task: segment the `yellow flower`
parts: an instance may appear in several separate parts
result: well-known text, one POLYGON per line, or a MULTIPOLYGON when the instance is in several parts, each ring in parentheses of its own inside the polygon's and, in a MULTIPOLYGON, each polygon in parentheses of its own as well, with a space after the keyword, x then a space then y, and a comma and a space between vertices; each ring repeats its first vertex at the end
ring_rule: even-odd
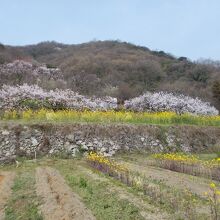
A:
POLYGON ((216 187, 215 183, 211 182, 213 183, 210 183, 210 187, 214 189, 215 187, 216 189, 216 187))

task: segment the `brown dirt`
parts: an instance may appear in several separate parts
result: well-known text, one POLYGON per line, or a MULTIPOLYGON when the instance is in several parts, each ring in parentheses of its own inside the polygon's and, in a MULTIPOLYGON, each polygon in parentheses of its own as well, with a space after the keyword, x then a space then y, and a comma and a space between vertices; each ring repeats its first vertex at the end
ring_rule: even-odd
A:
POLYGON ((122 199, 126 200, 130 203, 135 205, 136 206, 140 209, 140 213, 143 218, 147 220, 162 220, 171 219, 171 215, 170 217, 163 209, 163 213, 156 207, 150 204, 149 204, 140 197, 133 195, 135 194, 130 193, 121 187, 118 187, 110 183, 107 178, 102 177, 96 174, 90 170, 82 166, 78 166, 79 171, 80 170, 91 178, 101 181, 106 181, 109 183, 110 187, 107 189, 106 190, 112 193, 116 193, 120 199, 122 199))
POLYGON ((4 177, 3 175, 0 175, 0 183, 3 181, 4 177))
POLYGON ((47 167, 42 168, 37 168, 36 173, 36 180, 37 192, 38 196, 42 197, 43 203, 41 206, 41 210, 45 220, 50 220, 95 220, 95 218, 92 214, 84 205, 80 200, 79 196, 72 192, 70 188, 66 184, 63 178, 57 170, 47 167))
POLYGON ((4 219, 4 209, 8 199, 10 197, 11 193, 11 189, 15 175, 13 172, 1 172, 0 177, 0 220, 4 219))
POLYGON ((205 197, 204 192, 209 192, 210 188, 209 186, 210 182, 214 181, 210 180, 204 178, 193 176, 164 169, 157 167, 150 166, 137 164, 134 162, 123 162, 123 164, 126 164, 130 170, 140 173, 149 178, 161 181, 165 184, 172 187, 182 190, 184 189, 188 189, 193 193, 201 197, 205 197))

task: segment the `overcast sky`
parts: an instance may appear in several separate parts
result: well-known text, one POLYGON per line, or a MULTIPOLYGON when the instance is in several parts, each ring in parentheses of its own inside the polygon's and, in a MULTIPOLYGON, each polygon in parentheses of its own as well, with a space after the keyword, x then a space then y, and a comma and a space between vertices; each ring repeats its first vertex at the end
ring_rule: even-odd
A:
POLYGON ((201 58, 211 58, 216 60, 220 60, 220 0, 0 0, 0 42, 12 45, 23 45, 37 43, 42 41, 53 40, 64 43, 73 44, 91 41, 92 40, 119 40, 133 43, 137 45, 145 46, 154 50, 163 50, 177 56, 186 56, 193 60, 201 58))

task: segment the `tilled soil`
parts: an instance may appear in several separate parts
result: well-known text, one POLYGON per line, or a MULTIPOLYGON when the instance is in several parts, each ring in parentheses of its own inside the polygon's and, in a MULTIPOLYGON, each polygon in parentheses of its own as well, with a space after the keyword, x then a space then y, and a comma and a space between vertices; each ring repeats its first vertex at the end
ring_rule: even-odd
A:
POLYGON ((95 218, 89 210, 85 206, 80 200, 79 196, 74 193, 67 185, 62 177, 57 170, 47 167, 40 168, 40 167, 36 169, 36 186, 37 194, 43 199, 43 203, 40 208, 45 220, 95 220, 95 218))
POLYGON ((7 202, 11 194, 11 188, 13 184, 13 182, 15 175, 13 172, 1 172, 0 175, 0 220, 3 220, 4 218, 4 209, 7 202))

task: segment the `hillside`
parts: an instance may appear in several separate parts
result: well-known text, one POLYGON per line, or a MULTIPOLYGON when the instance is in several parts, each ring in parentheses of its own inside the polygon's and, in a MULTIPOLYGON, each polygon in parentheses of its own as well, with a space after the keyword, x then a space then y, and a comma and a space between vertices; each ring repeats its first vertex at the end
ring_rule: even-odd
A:
MULTIPOLYGON (((220 69, 219 64, 211 61, 193 62, 184 57, 177 58, 162 51, 152 51, 145 47, 136 46, 130 43, 115 41, 95 41, 77 45, 67 45, 54 42, 45 42, 34 45, 19 47, 13 47, 1 45, 0 50, 0 63, 8 63, 14 60, 19 59, 31 62, 35 65, 42 65, 43 62, 48 69, 53 69, 58 67, 62 72, 58 77, 47 78, 49 77, 42 74, 40 82, 41 86, 48 89, 53 88, 69 88, 82 94, 103 96, 104 95, 116 96, 125 99, 130 98, 141 94, 145 91, 169 91, 181 93, 195 97, 195 95, 206 101, 210 102, 219 108, 220 104, 219 93, 220 69)), ((2 74, 3 70, 0 67, 1 82, 8 84, 21 84, 25 82, 38 83, 37 78, 31 77, 30 70, 27 74, 23 72, 14 77, 8 77, 6 73, 2 74), (23 78, 19 76, 23 74, 23 78)))
POLYGON ((21 47, 15 47, 0 45, 0 190, 0 219, 75 220, 73 219, 104 220, 124 219, 133 220, 198 219, 205 220, 209 219, 218 220, 220 215, 220 147, 220 113, 212 104, 219 108, 220 94, 220 67, 218 62, 207 60, 195 63, 184 57, 177 58, 162 51, 152 51, 147 48, 116 41, 106 41, 104 42, 94 42, 78 45, 66 45, 53 42, 47 42, 21 47))

